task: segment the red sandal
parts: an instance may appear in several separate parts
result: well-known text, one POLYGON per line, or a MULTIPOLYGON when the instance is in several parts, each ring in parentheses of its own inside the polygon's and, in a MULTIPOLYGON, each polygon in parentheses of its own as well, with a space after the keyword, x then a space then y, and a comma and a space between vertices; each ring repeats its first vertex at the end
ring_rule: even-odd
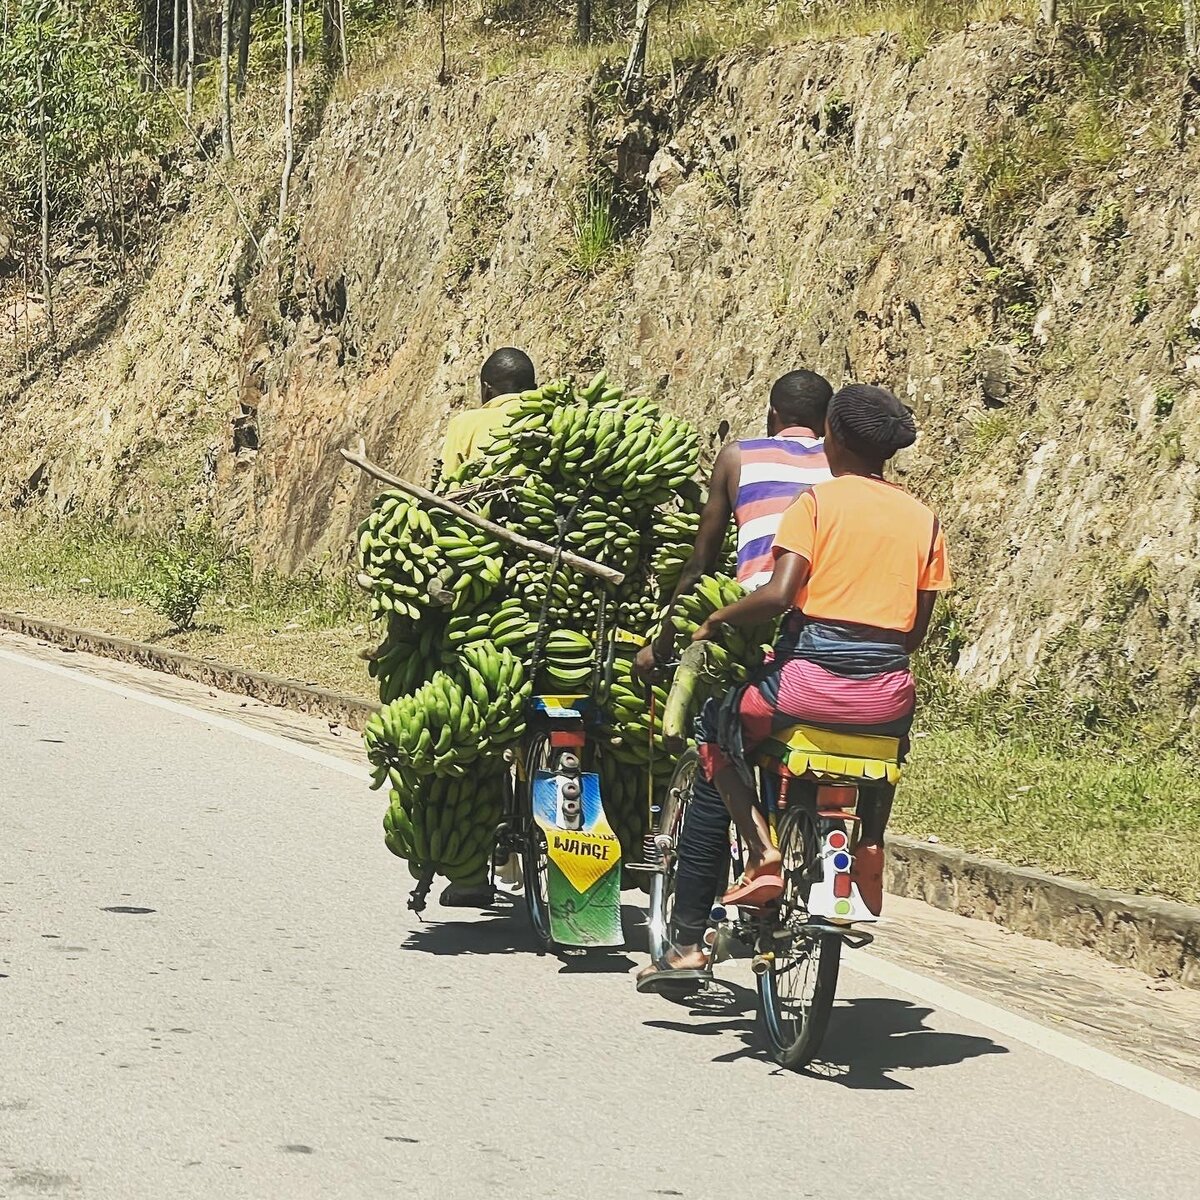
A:
POLYGON ((780 899, 785 889, 784 879, 779 875, 764 875, 749 879, 743 874, 730 890, 722 898, 722 904, 749 907, 764 907, 780 899))

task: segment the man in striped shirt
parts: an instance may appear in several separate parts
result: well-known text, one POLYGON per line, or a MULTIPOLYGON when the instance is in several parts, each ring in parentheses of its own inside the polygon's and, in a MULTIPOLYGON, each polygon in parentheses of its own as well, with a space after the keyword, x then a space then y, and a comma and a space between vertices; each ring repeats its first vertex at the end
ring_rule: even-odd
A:
MULTIPOLYGON (((673 652, 674 629, 671 618, 676 599, 718 565, 731 517, 738 528, 737 578, 751 592, 770 580, 774 566, 773 545, 783 514, 802 492, 832 477, 823 450, 825 415, 833 392, 830 383, 817 373, 799 369, 780 377, 771 389, 766 436, 726 444, 717 457, 694 548, 665 613, 660 635, 639 653, 634 668, 645 678, 673 652)), ((706 959, 702 939, 714 901, 728 867, 728 812, 716 788, 698 773, 688 816, 678 846, 671 952, 638 975, 638 990, 656 990, 660 985, 703 976, 706 959)))
POLYGON ((831 477, 822 443, 826 410, 833 392, 830 383, 817 373, 798 369, 782 376, 772 387, 767 418, 767 436, 732 442, 723 447, 716 459, 693 550, 666 611, 659 637, 639 653, 636 664, 639 673, 648 677, 657 662, 669 657, 673 647, 673 626, 670 620, 677 597, 690 591, 698 579, 717 568, 731 517, 738 527, 737 580, 750 592, 769 580, 774 566, 772 548, 782 515, 801 492, 831 477))

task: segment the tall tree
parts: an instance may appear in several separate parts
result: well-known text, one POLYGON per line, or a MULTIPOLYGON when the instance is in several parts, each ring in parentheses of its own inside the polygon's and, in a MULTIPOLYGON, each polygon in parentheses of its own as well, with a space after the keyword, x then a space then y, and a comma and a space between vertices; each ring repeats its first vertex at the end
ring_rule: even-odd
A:
POLYGON ((290 177, 293 168, 294 156, 293 123, 295 62, 295 44, 293 18, 293 0, 284 0, 286 65, 285 70, 284 115, 285 157, 280 193, 279 220, 283 221, 288 201, 290 177))
POLYGON ((41 219, 41 251, 43 299, 50 339, 52 345, 56 339, 49 254, 50 226, 49 180, 47 139, 49 125, 42 53, 41 23, 39 19, 35 27, 35 62, 37 97, 40 211, 41 219))
POLYGON ((1198 47, 1198 39, 1199 33, 1197 23, 1197 17, 1196 0, 1183 0, 1184 34, 1185 50, 1188 66, 1192 68, 1200 67, 1200 47, 1198 47))
POLYGON ((1053 29, 1057 23, 1057 0, 1039 0, 1038 22, 1046 25, 1053 29))
POLYGON ((186 113, 189 118, 192 116, 194 105, 195 77, 195 0, 186 0, 187 16, 187 52, 186 75, 186 113))
POLYGON ((298 0, 297 9, 297 16, 298 36, 297 40, 298 52, 298 63, 302 67, 305 61, 305 0, 298 0))
POLYGON ((247 82, 248 64, 251 36, 251 21, 253 5, 253 0, 239 0, 239 33, 237 79, 237 95, 239 99, 244 96, 247 82))
POLYGON ((579 42, 585 44, 590 43, 592 31, 592 5, 591 0, 576 0, 576 35, 579 42))
POLYGON ((323 63, 331 73, 339 67, 340 41, 338 26, 339 0, 321 0, 321 55, 323 63))
POLYGON ((181 14, 182 0, 172 0, 173 19, 172 30, 172 86, 179 87, 181 80, 181 14))
POLYGON ((633 40, 622 79, 623 91, 627 97, 640 90, 644 77, 647 49, 649 24, 653 0, 638 0, 637 5, 633 40))
POLYGON ((345 0, 337 0, 338 14, 338 27, 340 54, 343 74, 347 79, 349 76, 349 56, 347 42, 345 0))
POLYGON ((234 0, 222 0, 220 58, 220 88, 221 126, 223 153, 226 159, 231 159, 234 153, 232 132, 231 73, 232 23, 233 18, 232 5, 234 0))

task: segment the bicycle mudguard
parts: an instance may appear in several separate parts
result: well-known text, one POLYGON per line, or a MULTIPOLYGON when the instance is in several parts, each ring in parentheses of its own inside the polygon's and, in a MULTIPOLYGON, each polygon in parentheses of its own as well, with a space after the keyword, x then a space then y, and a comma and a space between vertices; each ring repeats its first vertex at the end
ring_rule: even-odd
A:
POLYGON ((807 903, 809 914, 839 927, 855 923, 875 923, 880 919, 871 912, 862 898, 857 885, 852 878, 853 859, 846 834, 839 830, 833 830, 824 837, 820 855, 822 878, 812 884, 807 903))
POLYGON ((533 817, 545 836, 548 854, 547 887, 552 941, 564 947, 603 947, 624 945, 620 904, 622 848, 604 813, 598 775, 589 772, 572 777, 539 770, 532 781, 533 817), (562 787, 571 777, 581 784, 579 800, 564 805, 562 787))

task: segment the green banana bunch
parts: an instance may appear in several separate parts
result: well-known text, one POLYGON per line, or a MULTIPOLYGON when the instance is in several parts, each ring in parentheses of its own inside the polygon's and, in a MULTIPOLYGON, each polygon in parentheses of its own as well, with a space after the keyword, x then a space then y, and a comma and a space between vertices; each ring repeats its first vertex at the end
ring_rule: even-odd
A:
POLYGON ((504 811, 506 782, 503 769, 476 769, 461 778, 437 778, 422 780, 417 788, 392 788, 383 820, 385 843, 392 852, 407 860, 414 879, 432 869, 452 880, 477 878, 487 870, 496 831, 504 811))
MULTIPOLYGON (((747 593, 735 579, 722 575, 701 577, 690 592, 678 597, 672 617, 678 640, 689 640, 702 623, 714 612, 735 602, 747 593)), ((745 681, 750 672, 762 664, 765 650, 769 649, 775 634, 774 622, 753 626, 731 627, 713 647, 713 661, 716 666, 728 668, 730 685, 745 681)))
POLYGON ((593 642, 587 635, 567 629, 559 628, 551 631, 547 637, 544 651, 545 657, 537 680, 539 688, 551 693, 559 692, 574 693, 588 690, 595 673, 595 662, 596 654, 593 642))
POLYGON ((401 491, 388 491, 378 497, 371 512, 358 528, 357 546, 360 571, 358 582, 371 593, 371 609, 374 616, 397 613, 417 620, 429 600, 429 588, 437 574, 433 541, 437 533, 430 515, 401 491))
POLYGON ((433 541, 444 567, 441 576, 444 596, 448 591, 450 599, 444 602, 451 613, 456 614, 475 609, 485 602, 503 579, 503 549, 498 541, 465 521, 452 516, 443 516, 437 523, 441 530, 433 541))
POLYGON ((489 642, 499 649, 510 648, 519 649, 532 643, 538 628, 535 614, 531 613, 523 600, 517 596, 510 596, 490 611, 483 610, 451 617, 446 626, 442 654, 443 662, 449 664, 457 662, 462 648, 478 642, 489 642))
POLYGON ((428 614, 421 622, 415 622, 406 616, 393 614, 389 617, 387 637, 369 662, 368 673, 379 682, 380 701, 386 705, 406 693, 414 691, 430 680, 442 660, 442 650, 448 626, 444 618, 436 612, 428 614))
POLYGON ((519 739, 525 728, 525 706, 533 690, 520 660, 509 649, 499 650, 489 642, 478 642, 463 648, 457 672, 437 671, 430 680, 415 691, 397 698, 367 720, 363 737, 373 769, 372 785, 378 787, 388 777, 400 791, 424 775, 463 777, 469 765, 480 759, 493 758, 507 745, 519 739))
POLYGON ((668 597, 674 592, 683 569, 693 551, 699 524, 699 513, 686 511, 665 512, 659 516, 654 529, 655 547, 650 560, 650 569, 661 595, 668 597))
POLYGON ((653 761, 669 762, 661 730, 662 719, 667 697, 666 689, 657 683, 649 687, 632 675, 632 658, 619 654, 614 661, 611 681, 606 694, 601 698, 606 716, 605 731, 608 742, 605 753, 621 763, 643 768, 653 761))

